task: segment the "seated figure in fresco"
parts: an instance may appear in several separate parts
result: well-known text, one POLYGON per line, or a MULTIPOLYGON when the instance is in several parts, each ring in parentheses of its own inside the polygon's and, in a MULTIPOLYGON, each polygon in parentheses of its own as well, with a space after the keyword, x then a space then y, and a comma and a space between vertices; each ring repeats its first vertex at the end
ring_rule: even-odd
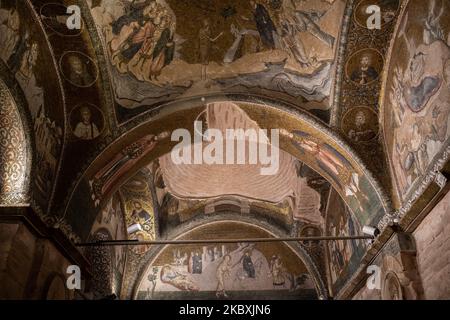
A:
POLYGON ((213 251, 214 255, 214 260, 219 260, 222 256, 222 252, 217 248, 219 247, 214 247, 213 251))
POLYGON ((180 250, 178 249, 173 252, 173 264, 177 266, 183 266, 188 258, 188 257, 187 253, 182 254, 180 250))
POLYGON ((129 15, 125 15, 116 20, 112 25, 112 32, 116 37, 111 40, 110 44, 110 48, 113 53, 113 56, 119 56, 120 64, 127 63, 139 52, 143 53, 147 51, 152 41, 152 37, 155 30, 154 20, 157 16, 155 3, 153 3, 146 12, 139 11, 135 11, 129 15))

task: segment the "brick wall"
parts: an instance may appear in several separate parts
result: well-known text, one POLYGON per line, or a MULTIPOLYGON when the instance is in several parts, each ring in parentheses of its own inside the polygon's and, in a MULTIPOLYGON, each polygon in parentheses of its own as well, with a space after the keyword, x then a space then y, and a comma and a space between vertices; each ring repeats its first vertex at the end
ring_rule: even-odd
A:
POLYGON ((56 275, 62 284, 57 289, 61 288, 58 292, 53 285, 50 298, 67 299, 71 299, 74 293, 64 288, 67 267, 70 263, 49 240, 38 238, 22 223, 0 223, 0 299, 43 299, 47 297, 49 290, 56 275))
POLYGON ((417 251, 417 260, 419 272, 424 290, 425 299, 450 299, 450 191, 444 198, 427 216, 421 223, 413 234, 416 241, 417 251))

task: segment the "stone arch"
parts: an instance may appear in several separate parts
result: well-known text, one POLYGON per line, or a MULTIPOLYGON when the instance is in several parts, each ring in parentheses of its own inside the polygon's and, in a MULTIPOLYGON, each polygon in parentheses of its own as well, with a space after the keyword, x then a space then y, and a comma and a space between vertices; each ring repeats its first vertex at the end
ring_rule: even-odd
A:
MULTIPOLYGON (((186 128, 193 133, 193 123, 203 111, 207 104, 227 102, 237 104, 262 128, 279 128, 283 130, 280 136, 280 149, 289 153, 323 176, 335 188, 362 225, 370 224, 375 225, 384 223, 382 219, 391 213, 391 207, 390 202, 385 192, 362 161, 345 141, 324 124, 307 113, 298 109, 294 106, 260 98, 238 96, 220 97, 199 98, 164 105, 154 117, 143 121, 126 130, 127 132, 107 147, 101 154, 97 156, 85 170, 82 176, 75 185, 63 214, 65 219, 72 225, 76 225, 79 218, 79 211, 75 210, 76 199, 81 199, 83 194, 88 195, 98 203, 90 203, 91 210, 95 210, 106 199, 123 183, 144 165, 169 152, 174 145, 167 137, 160 139, 162 133, 172 131, 179 128, 186 128), (95 186, 96 175, 109 165, 120 152, 131 152, 129 157, 133 158, 133 150, 138 150, 140 142, 147 145, 153 140, 158 140, 157 145, 145 154, 140 153, 138 159, 126 166, 125 174, 115 181, 112 188, 105 188, 106 192, 99 197, 95 192, 106 185, 98 179, 100 186, 95 186), (330 154, 343 169, 344 173, 334 177, 327 166, 326 159, 330 154), (305 141, 314 147, 309 151, 305 141)), ((90 209, 86 208, 87 215, 90 209)))

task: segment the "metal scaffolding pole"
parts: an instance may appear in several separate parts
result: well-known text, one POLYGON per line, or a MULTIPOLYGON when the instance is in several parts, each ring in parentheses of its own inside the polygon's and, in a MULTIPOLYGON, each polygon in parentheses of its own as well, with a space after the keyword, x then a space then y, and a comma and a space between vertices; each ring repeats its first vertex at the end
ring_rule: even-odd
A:
POLYGON ((79 247, 100 246, 127 246, 150 245, 179 245, 202 244, 213 244, 236 243, 250 243, 273 242, 288 242, 311 241, 324 241, 345 240, 364 239, 373 240, 374 236, 364 235, 359 235, 357 236, 327 236, 305 237, 272 238, 250 238, 228 239, 216 239, 194 240, 156 240, 150 241, 128 240, 105 240, 93 242, 79 243, 75 245, 79 247))

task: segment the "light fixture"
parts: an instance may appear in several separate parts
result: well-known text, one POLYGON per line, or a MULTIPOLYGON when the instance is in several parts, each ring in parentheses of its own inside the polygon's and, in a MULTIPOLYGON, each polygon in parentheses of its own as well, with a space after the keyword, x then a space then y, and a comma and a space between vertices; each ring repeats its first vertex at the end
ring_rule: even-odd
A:
POLYGON ((375 238, 376 237, 380 234, 380 230, 378 228, 366 225, 362 228, 362 232, 367 235, 372 236, 375 238))
POLYGON ((142 231, 143 229, 141 225, 142 224, 136 223, 138 224, 134 224, 128 227, 127 230, 128 234, 132 234, 138 232, 138 231, 142 231))

